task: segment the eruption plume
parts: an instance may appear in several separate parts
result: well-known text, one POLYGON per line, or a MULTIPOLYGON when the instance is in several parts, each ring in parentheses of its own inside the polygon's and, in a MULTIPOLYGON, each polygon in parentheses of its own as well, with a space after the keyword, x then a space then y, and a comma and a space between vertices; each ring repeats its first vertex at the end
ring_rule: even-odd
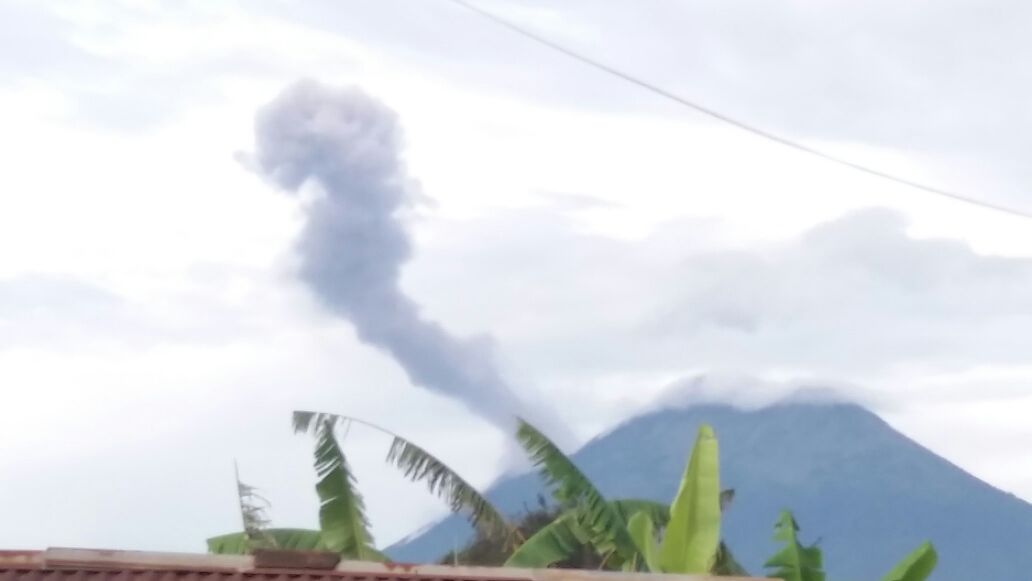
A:
POLYGON ((440 325, 421 316, 418 305, 399 288, 400 268, 412 255, 412 244, 396 213, 410 201, 413 192, 400 155, 401 136, 396 115, 382 103, 356 89, 333 89, 308 80, 292 85, 257 113, 254 163, 262 175, 287 193, 297 193, 305 184, 317 187, 318 195, 306 208, 306 221, 297 243, 301 279, 330 310, 352 322, 361 340, 390 354, 414 384, 459 399, 475 412, 512 434, 515 416, 541 422, 547 428, 562 432, 561 425, 517 396, 501 376, 493 360, 488 339, 455 338, 440 325))

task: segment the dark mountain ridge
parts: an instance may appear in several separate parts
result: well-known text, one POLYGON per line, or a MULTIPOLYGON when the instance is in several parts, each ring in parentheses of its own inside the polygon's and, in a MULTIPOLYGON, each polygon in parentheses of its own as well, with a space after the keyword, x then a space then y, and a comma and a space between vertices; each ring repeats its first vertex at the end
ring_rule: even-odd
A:
MULTIPOLYGON (((645 498, 668 501, 673 497, 699 423, 711 423, 720 439, 722 484, 736 489, 736 498, 724 521, 725 537, 739 559, 752 573, 762 573, 761 564, 777 547, 771 538, 772 527, 782 507, 792 509, 801 525, 803 542, 820 540, 830 581, 859 581, 879 578, 901 557, 924 540, 933 540, 941 556, 933 581, 964 581, 980 578, 1014 581, 1032 578, 1032 505, 981 481, 894 430, 878 416, 857 405, 838 403, 784 403, 749 412, 722 404, 656 411, 630 420, 583 446, 572 458, 609 498, 645 498)), ((388 552, 399 561, 433 561, 470 538, 470 529, 461 518, 449 517, 417 536, 391 547, 388 552)), ((526 474, 502 480, 490 489, 488 496, 504 510, 517 514, 543 491, 536 475, 526 474)))

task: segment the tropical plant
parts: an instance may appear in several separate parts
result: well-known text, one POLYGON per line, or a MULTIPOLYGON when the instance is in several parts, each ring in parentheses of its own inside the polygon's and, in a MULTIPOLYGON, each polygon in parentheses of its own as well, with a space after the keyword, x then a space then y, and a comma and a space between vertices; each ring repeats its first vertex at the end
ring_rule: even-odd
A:
MULTIPOLYGON (((570 508, 570 517, 560 516, 569 520, 573 526, 570 532, 575 532, 604 557, 604 561, 616 568, 634 559, 636 549, 627 529, 628 515, 621 513, 616 506, 608 502, 595 486, 560 448, 531 424, 521 420, 517 432, 517 439, 524 448, 533 464, 538 467, 542 479, 551 487, 555 498, 561 506, 570 508)), ((519 548, 513 557, 519 562, 521 552, 531 551, 535 544, 519 548)))
POLYGON ((241 518, 246 540, 249 547, 264 548, 275 546, 275 539, 265 532, 271 522, 265 513, 270 506, 269 501, 259 494, 256 488, 241 481, 238 468, 234 462, 234 471, 237 487, 237 492, 241 518))
MULTIPOLYGON (((524 528, 512 523, 470 484, 446 464, 422 448, 387 429, 355 418, 334 414, 299 411, 294 413, 295 431, 307 432, 316 426, 363 424, 393 437, 386 459, 413 481, 424 481, 431 492, 445 499, 454 512, 465 513, 477 530, 482 546, 491 546, 500 539, 504 548, 514 550, 505 563, 513 566, 546 567, 577 561, 576 555, 589 548, 597 553, 604 568, 646 569, 647 565, 629 527, 631 517, 639 513, 655 527, 667 528, 671 512, 667 507, 650 501, 632 500, 608 501, 570 459, 538 429, 523 420, 518 423, 517 438, 558 501, 558 511, 553 521, 535 532, 525 543, 524 528)), ((730 574, 742 573, 742 569, 719 539, 720 510, 731 499, 732 491, 719 491, 715 437, 707 426, 699 440, 675 503, 675 532, 666 535, 665 570, 691 572, 715 571, 730 574), (692 548, 686 557, 672 549, 676 543, 692 548)))
MULTIPOLYGON (((282 528, 269 528, 263 532, 271 539, 273 548, 284 550, 323 550, 321 531, 306 529, 282 528)), ((251 554, 256 547, 249 540, 246 532, 236 532, 207 539, 208 551, 213 554, 251 554)))
POLYGON ((316 530, 277 528, 269 528, 270 521, 266 513, 271 504, 261 495, 256 487, 246 484, 240 478, 238 468, 234 465, 237 493, 243 531, 209 538, 207 544, 209 552, 217 554, 249 554, 258 549, 269 548, 307 550, 313 550, 321 547, 321 532, 316 530))
MULTIPOLYGON (((211 538, 208 542, 209 552, 224 554, 247 554, 257 548, 272 547, 283 549, 316 549, 336 552, 349 559, 385 561, 386 557, 374 548, 362 498, 344 453, 335 435, 335 428, 340 425, 350 429, 351 423, 359 423, 390 435, 393 439, 386 460, 398 467, 413 481, 424 480, 431 492, 446 500, 453 511, 466 513, 471 523, 483 534, 504 539, 509 547, 524 537, 477 490, 450 468, 424 449, 382 427, 350 417, 312 412, 294 412, 293 419, 295 433, 312 433, 316 437, 315 468, 320 479, 316 487, 320 502, 320 530, 266 528, 268 521, 262 512, 253 510, 242 500, 241 505, 245 531, 211 538), (260 532, 263 544, 253 542, 260 532)), ((242 499, 254 490, 237 485, 242 499)))
POLYGON ((315 455, 315 470, 320 479, 317 483, 316 489, 320 502, 319 516, 322 546, 326 549, 354 559, 384 561, 385 557, 374 548, 363 500, 355 485, 355 479, 334 433, 335 423, 328 419, 311 426, 317 440, 315 455))
POLYGON ((255 489, 238 482, 238 487, 244 531, 208 539, 209 552, 224 554, 250 553, 257 548, 299 549, 333 551, 348 559, 385 561, 386 557, 374 548, 362 498, 355 485, 355 479, 334 433, 335 423, 326 420, 310 426, 316 437, 315 467, 319 480, 315 488, 320 501, 320 530, 292 529, 265 529, 268 522, 262 509, 268 505, 255 505, 255 489))
POLYGON ((932 572, 937 564, 938 556, 932 544, 925 542, 905 557, 888 573, 883 577, 882 581, 924 581, 932 572))
POLYGON ((719 455, 716 437, 709 426, 701 426, 678 492, 670 508, 647 501, 607 501, 575 465, 546 437, 527 423, 521 422, 518 437, 562 504, 569 507, 553 524, 541 530, 515 551, 507 564, 516 566, 547 567, 564 558, 580 545, 589 544, 603 556, 603 562, 610 568, 686 574, 696 573, 743 574, 743 570, 720 539, 721 511, 733 496, 733 491, 721 491, 719 481, 719 455), (658 540, 662 529, 662 543, 658 540))
MULTIPOLYGON (((590 549, 598 555, 600 568, 620 568, 624 565, 612 551, 599 550, 597 545, 593 541, 591 531, 585 526, 586 516, 580 507, 573 507, 558 512, 554 520, 531 536, 513 552, 505 564, 509 566, 528 568, 541 568, 560 566, 585 549, 590 549)), ((612 511, 625 521, 638 512, 646 514, 654 521, 665 525, 669 518, 669 509, 660 503, 644 500, 607 501, 612 511)), ((636 549, 630 548, 632 559, 636 549)))
MULTIPOLYGON (((478 531, 474 537, 465 547, 450 552, 440 559, 439 563, 453 565, 500 566, 504 565, 514 550, 512 544, 508 539, 478 531)), ((537 506, 533 508, 525 506, 521 517, 513 520, 513 524, 522 538, 527 538, 553 523, 563 510, 559 507, 548 503, 544 497, 539 494, 537 506)), ((580 544, 571 550, 568 557, 553 564, 556 568, 589 569, 597 569, 602 564, 601 559, 588 545, 580 544)))
POLYGON ((785 544, 778 552, 765 562, 764 567, 774 569, 769 573, 772 577, 781 579, 785 581, 824 581, 825 574, 822 568, 822 554, 816 543, 809 546, 802 545, 798 539, 799 526, 790 511, 782 511, 775 527, 774 539, 785 544))
MULTIPOLYGON (((791 512, 783 510, 775 526, 774 539, 784 543, 783 547, 765 563, 764 567, 773 569, 769 574, 773 577, 788 581, 824 581, 825 575, 821 550, 816 543, 806 546, 802 545, 798 539, 799 526, 791 512)), ((883 577, 881 581, 924 581, 934 569, 937 562, 937 554, 931 543, 926 542, 910 553, 899 562, 883 577)))
MULTIPOLYGON (((374 548, 363 503, 334 428, 359 423, 390 435, 393 439, 386 458, 413 481, 424 481, 431 492, 447 501, 453 512, 465 513, 478 532, 475 540, 464 551, 447 555, 446 561, 470 561, 480 564, 497 564, 512 548, 505 565, 536 568, 553 566, 606 568, 684 574, 748 575, 719 537, 721 516, 734 497, 734 490, 720 490, 718 443, 711 427, 701 425, 677 493, 670 507, 647 500, 607 500, 581 470, 545 434, 521 419, 516 436, 560 504, 548 509, 544 503, 515 525, 454 470, 421 447, 380 426, 346 416, 311 412, 294 412, 294 431, 312 433, 316 436, 315 467, 320 479, 316 487, 320 502, 320 530, 268 528, 267 501, 237 477, 237 488, 244 531, 208 539, 209 550, 214 553, 248 553, 258 548, 330 550, 352 559, 386 561, 386 557, 374 548)), ((798 525, 791 513, 784 510, 775 526, 775 539, 785 544, 765 565, 773 576, 788 581, 824 581, 821 550, 815 545, 805 546, 798 541, 798 525)), ((924 581, 934 568, 938 558, 931 544, 925 543, 898 563, 882 581, 924 581)))
POLYGON ((720 541, 721 503, 721 492, 719 480, 719 457, 717 441, 711 426, 704 425, 699 428, 699 432, 677 494, 670 507, 670 520, 665 529, 661 544, 657 543, 656 525, 646 513, 638 513, 633 516, 629 524, 636 545, 648 570, 656 572, 689 574, 711 572, 715 564, 720 541))
POLYGON ((425 482, 429 491, 446 501, 451 510, 456 513, 465 514, 470 522, 477 530, 489 535, 502 535, 511 541, 520 540, 519 534, 506 517, 457 472, 426 450, 390 430, 372 423, 342 415, 304 411, 296 411, 293 415, 294 432, 310 432, 315 427, 323 425, 345 425, 359 424, 374 429, 391 437, 392 441, 386 457, 387 462, 399 468, 406 477, 413 481, 425 482))

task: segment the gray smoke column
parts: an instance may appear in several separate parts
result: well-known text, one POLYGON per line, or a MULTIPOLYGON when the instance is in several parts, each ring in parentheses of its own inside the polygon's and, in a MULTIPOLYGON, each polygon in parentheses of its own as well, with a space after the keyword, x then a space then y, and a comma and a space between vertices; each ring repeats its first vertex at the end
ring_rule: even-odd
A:
POLYGON ((511 430, 515 415, 544 422, 551 431, 559 428, 558 422, 547 421, 539 409, 532 410, 504 383, 493 360, 487 339, 456 339, 437 323, 423 319, 416 304, 399 289, 400 268, 412 253, 412 245, 396 213, 411 200, 410 182, 400 157, 401 137, 396 115, 384 105, 356 89, 335 89, 310 81, 302 81, 290 87, 257 113, 255 162, 261 174, 287 192, 295 193, 308 183, 322 190, 306 209, 307 219, 297 245, 301 262, 300 275, 317 297, 335 312, 351 321, 362 341, 387 351, 404 369, 413 383, 458 399, 505 430, 511 430))

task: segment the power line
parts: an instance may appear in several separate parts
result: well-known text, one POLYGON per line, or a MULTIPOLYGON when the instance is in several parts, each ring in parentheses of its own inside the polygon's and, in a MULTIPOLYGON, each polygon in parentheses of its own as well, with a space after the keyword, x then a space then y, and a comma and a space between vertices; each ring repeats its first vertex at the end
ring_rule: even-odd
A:
POLYGON ((452 3, 522 36, 563 54, 575 60, 628 82, 662 97, 750 133, 779 144, 864 173, 949 199, 1027 219, 1032 219, 1032 211, 1025 211, 981 200, 959 192, 951 191, 898 176, 813 148, 730 117, 649 82, 577 52, 545 37, 539 35, 465 0, 447 0, 452 3))

